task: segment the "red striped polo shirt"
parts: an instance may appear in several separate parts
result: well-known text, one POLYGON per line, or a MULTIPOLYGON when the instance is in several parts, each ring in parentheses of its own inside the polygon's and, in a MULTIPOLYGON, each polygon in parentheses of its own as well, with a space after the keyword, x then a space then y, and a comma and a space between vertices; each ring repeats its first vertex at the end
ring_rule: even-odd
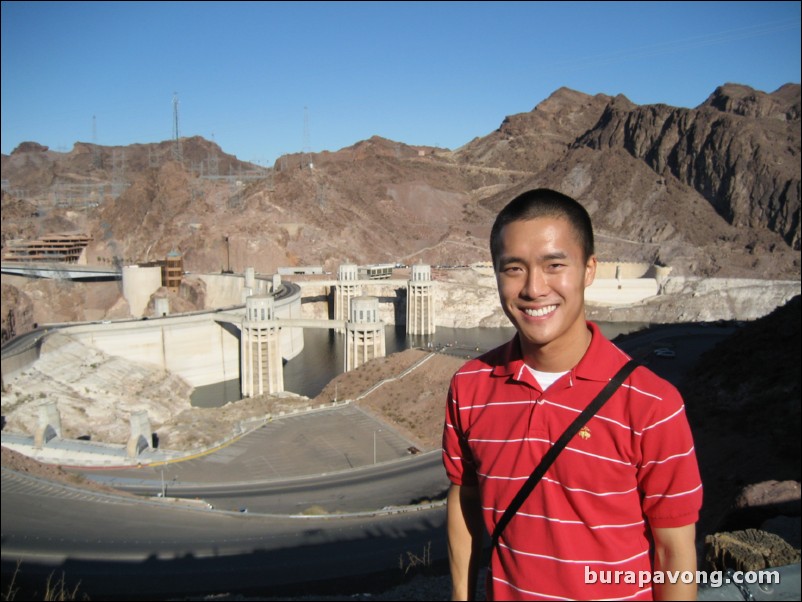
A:
MULTIPOLYGON (((623 582, 610 584, 586 583, 586 574, 614 571, 651 571, 650 527, 682 527, 696 522, 703 495, 692 438, 679 391, 645 367, 638 367, 603 407, 568 444, 501 535, 498 553, 493 554, 487 594, 493 599, 652 599, 651 588, 623 582)), ((588 323, 593 339, 580 363, 543 392, 522 359, 517 336, 506 344, 466 364, 452 377, 443 439, 444 463, 450 480, 457 485, 478 486, 485 525, 489 533, 544 454, 629 357, 601 334, 596 324, 588 323)))

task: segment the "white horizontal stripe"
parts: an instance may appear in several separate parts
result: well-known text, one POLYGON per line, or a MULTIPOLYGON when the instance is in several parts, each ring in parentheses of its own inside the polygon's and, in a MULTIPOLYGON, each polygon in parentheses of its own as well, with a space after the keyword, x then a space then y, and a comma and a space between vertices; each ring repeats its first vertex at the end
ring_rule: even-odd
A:
MULTIPOLYGON (((582 410, 550 401, 546 399, 540 400, 500 401, 491 401, 486 403, 459 407, 459 411, 479 409, 490 407, 498 407, 520 405, 529 405, 533 404, 542 405, 547 405, 567 411, 572 413, 578 415, 582 410)), ((659 425, 673 418, 684 411, 684 406, 679 408, 676 412, 646 427, 641 431, 637 431, 633 430, 631 425, 626 424, 612 418, 597 414, 592 417, 615 425, 625 430, 630 431, 636 436, 641 436, 643 432, 659 425)), ((458 403, 456 399, 452 399, 452 403, 456 404, 458 403)))
POLYGON ((648 466, 652 464, 662 464, 672 460, 690 455, 694 452, 694 446, 692 446, 688 451, 670 456, 662 460, 654 460, 642 465, 642 468, 648 466))
POLYGON ((583 455, 592 457, 606 461, 627 466, 632 466, 631 463, 626 461, 607 457, 577 449, 570 446, 566 446, 564 450, 572 451, 583 455))
MULTIPOLYGON (((546 439, 530 438, 524 438, 520 439, 469 439, 469 443, 475 443, 506 444, 516 442, 537 442, 546 443, 551 446, 552 442, 546 439)), ((570 451, 583 455, 618 464, 627 466, 631 466, 632 464, 626 461, 607 457, 577 449, 567 445, 564 449, 570 451)))
MULTIPOLYGON (((571 600, 571 598, 566 598, 528 590, 518 587, 494 575, 493 580, 503 584, 515 590, 532 596, 536 596, 542 598, 547 598, 555 600, 571 600)), ((629 600, 644 596, 650 599, 652 588, 649 586, 629 596, 608 599, 600 598, 595 598, 593 599, 603 602, 617 600, 629 600)))
POLYGON ((517 477, 511 477, 491 475, 481 473, 477 473, 477 476, 484 478, 487 480, 495 480, 514 481, 518 481, 527 480, 530 475, 528 475, 517 477))
MULTIPOLYGON (((608 417, 603 416, 599 414, 596 414, 592 417, 594 418, 609 422, 614 424, 626 430, 631 430, 631 426, 625 424, 608 417)), ((546 400, 544 400, 545 403, 553 406, 558 408, 567 410, 577 414, 581 413, 582 410, 559 404, 546 400)))
POLYGON ((675 417, 684 411, 684 406, 681 406, 677 411, 663 419, 658 421, 651 425, 644 427, 644 431, 654 428, 659 425, 675 417))
POLYGON ((656 494, 644 496, 644 499, 659 498, 671 498, 680 497, 692 494, 702 489, 702 485, 701 484, 691 490, 686 491, 673 494, 656 494))
POLYGON ((526 438, 510 439, 469 439, 469 443, 499 443, 504 444, 516 442, 535 442, 546 443, 551 445, 551 441, 547 439, 534 438, 524 437, 526 438))
MULTIPOLYGON (((518 511, 515 516, 522 516, 535 519, 540 519, 561 524, 583 526, 589 529, 627 528, 644 525, 644 521, 642 520, 626 524, 615 524, 589 525, 580 520, 568 520, 549 517, 542 515, 531 514, 518 511)), ((483 510, 493 512, 497 514, 503 514, 504 510, 485 507, 482 507, 483 510)))
POLYGON ((578 488, 569 487, 556 480, 545 477, 543 477, 542 480, 561 487, 569 491, 581 493, 585 493, 596 496, 601 497, 616 495, 627 495, 637 490, 637 486, 627 490, 621 491, 599 492, 578 488))
POLYGON ((497 402, 492 401, 488 403, 472 405, 470 406, 461 406, 459 411, 468 410, 489 407, 506 406, 511 405, 530 405, 533 403, 537 403, 539 404, 543 402, 538 402, 526 400, 522 400, 520 401, 497 402))
POLYGON ((547 555, 538 554, 516 550, 499 541, 499 546, 508 549, 511 553, 526 556, 544 559, 567 564, 581 564, 588 565, 592 564, 615 565, 625 564, 649 553, 649 550, 645 550, 631 557, 619 560, 613 561, 569 559, 565 559, 547 555))
POLYGON ((662 401, 662 397, 642 390, 638 388, 628 384, 623 384, 622 387, 625 387, 640 394, 648 396, 660 401, 662 401))
MULTIPOLYGON (((566 490, 576 493, 584 493, 599 497, 603 497, 619 495, 627 495, 637 490, 637 486, 628 490, 622 491, 599 492, 578 488, 569 487, 556 480, 545 477, 541 480, 560 487, 566 490)), ((477 472, 477 476, 489 480, 521 481, 529 479, 529 475, 514 477, 496 476, 477 472)))
POLYGON ((454 376, 460 376, 480 373, 487 372, 492 372, 493 368, 484 368, 486 369, 481 369, 470 371, 457 372, 454 376))

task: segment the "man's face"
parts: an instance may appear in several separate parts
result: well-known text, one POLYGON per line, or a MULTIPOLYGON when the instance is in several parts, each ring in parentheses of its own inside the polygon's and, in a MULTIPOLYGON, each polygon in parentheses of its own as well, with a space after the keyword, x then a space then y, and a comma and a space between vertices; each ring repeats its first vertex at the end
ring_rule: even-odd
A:
POLYGON ((496 276, 501 303, 505 313, 519 332, 523 355, 527 359, 527 352, 552 353, 558 356, 575 353, 580 346, 580 358, 588 343, 584 307, 584 289, 591 284, 595 275, 596 260, 594 256, 585 260, 577 235, 568 221, 563 218, 542 217, 524 221, 515 221, 505 226, 501 232, 502 250, 499 257, 496 276))

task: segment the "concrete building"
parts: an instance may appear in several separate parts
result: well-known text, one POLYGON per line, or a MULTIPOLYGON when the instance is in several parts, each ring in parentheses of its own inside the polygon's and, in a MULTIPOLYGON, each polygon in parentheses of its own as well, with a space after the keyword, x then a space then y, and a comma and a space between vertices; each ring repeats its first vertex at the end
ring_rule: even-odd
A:
MULTIPOLYGON (((123 295, 129 305, 131 315, 135 317, 143 316, 152 295, 161 287, 167 287, 172 293, 177 293, 180 287, 183 276, 183 258, 177 251, 171 251, 164 260, 122 267, 122 283, 123 295)), ((163 305, 157 305, 155 315, 163 316, 170 312, 163 305)))
POLYGON ((349 320, 349 311, 351 300, 361 295, 361 286, 358 282, 359 278, 359 267, 355 264, 341 264, 338 270, 338 278, 335 290, 334 299, 334 319, 345 321, 349 320))
POLYGON ((86 265, 85 248, 91 240, 90 236, 83 234, 50 234, 43 236, 39 239, 31 241, 16 240, 8 241, 6 250, 3 257, 3 262, 60 262, 86 265))
POLYGON ((241 391, 243 397, 252 397, 257 395, 277 393, 284 390, 283 371, 280 337, 280 328, 275 321, 274 298, 269 295, 247 297, 246 311, 241 330, 241 391))
POLYGON ((363 280, 375 280, 390 279, 394 268, 394 264, 373 264, 365 266, 359 268, 359 278, 363 280))
POLYGON ((167 256, 162 266, 162 281, 163 285, 173 292, 177 292, 180 286, 183 275, 183 259, 180 253, 174 250, 167 254, 167 256))
POLYGON ((279 275, 322 275, 324 271, 322 266, 297 266, 295 267, 280 267, 276 270, 279 275))
POLYGON ((377 297, 360 296, 351 300, 349 320, 346 325, 346 333, 344 369, 346 372, 354 369, 372 359, 385 356, 385 336, 383 323, 378 320, 379 306, 377 297))
POLYGON ((429 265, 418 264, 412 266, 411 274, 407 289, 407 334, 418 335, 434 334, 435 330, 434 301, 433 290, 434 283, 431 278, 431 269, 429 265))

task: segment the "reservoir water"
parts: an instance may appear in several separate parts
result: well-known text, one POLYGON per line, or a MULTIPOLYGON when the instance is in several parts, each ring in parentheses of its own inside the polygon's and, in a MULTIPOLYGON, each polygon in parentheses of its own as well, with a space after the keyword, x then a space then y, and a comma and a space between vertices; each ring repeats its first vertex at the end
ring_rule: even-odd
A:
MULTIPOLYGON (((345 335, 322 329, 304 329, 304 349, 300 354, 286 363, 284 367, 284 384, 286 390, 311 398, 315 397, 334 377, 343 372, 345 335)), ((405 326, 385 326, 385 342, 387 355, 410 348, 432 348, 464 358, 473 357, 504 343, 514 335, 514 328, 476 328, 466 329, 439 327, 434 335, 422 336, 408 336, 405 332, 405 326)), ((193 407, 218 407, 241 398, 239 378, 221 383, 196 388, 191 397, 193 407)), ((647 327, 647 323, 599 323, 602 331, 609 339, 647 327)))

